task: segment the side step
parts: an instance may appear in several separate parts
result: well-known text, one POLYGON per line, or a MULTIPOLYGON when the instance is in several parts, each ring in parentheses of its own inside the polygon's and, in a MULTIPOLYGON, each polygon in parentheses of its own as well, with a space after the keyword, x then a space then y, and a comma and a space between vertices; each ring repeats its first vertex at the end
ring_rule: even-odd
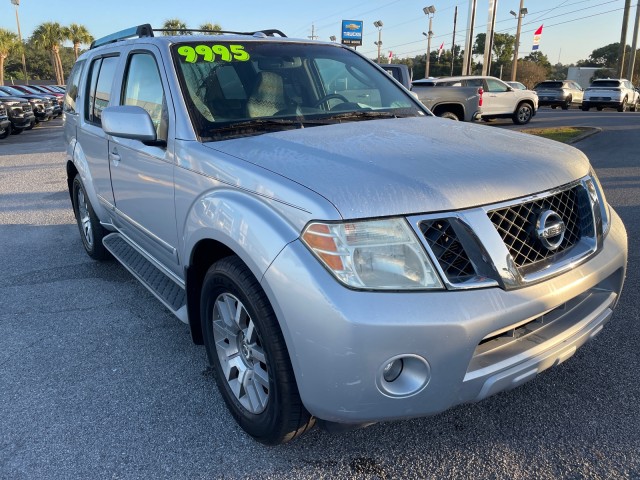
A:
POLYGON ((188 323, 186 311, 186 293, 184 288, 173 280, 136 249, 119 233, 112 233, 103 238, 103 243, 106 249, 135 277, 147 288, 173 313, 184 323, 188 323))

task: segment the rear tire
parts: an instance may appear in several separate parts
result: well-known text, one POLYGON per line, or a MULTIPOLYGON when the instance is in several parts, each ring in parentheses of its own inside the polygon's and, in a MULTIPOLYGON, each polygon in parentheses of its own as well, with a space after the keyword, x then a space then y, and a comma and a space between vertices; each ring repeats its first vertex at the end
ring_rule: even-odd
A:
POLYGON ((624 112, 627 110, 628 104, 627 106, 628 98, 625 97, 622 102, 620 106, 618 106, 617 111, 620 112, 624 112))
POLYGON ((110 254, 103 245, 102 240, 109 233, 100 223, 92 207, 83 185, 79 174, 74 178, 72 192, 73 206, 82 242, 86 252, 92 258, 96 260, 104 260, 110 258, 110 254))
POLYGON ((438 114, 439 117, 456 121, 459 121, 459 119, 457 115, 451 112, 443 112, 440 114, 438 114))
POLYGON ((572 101, 572 97, 569 97, 563 105, 561 106, 562 110, 567 110, 570 108, 572 101))
POLYGON ((17 135, 23 132, 24 128, 19 128, 15 127, 11 130, 11 134, 16 135, 17 135))
POLYGON ((304 407, 300 398, 286 345, 275 314, 266 295, 254 275, 238 257, 232 256, 219 260, 210 267, 204 279, 201 295, 201 319, 204 342, 209 360, 214 367, 217 386, 229 410, 240 426, 250 435, 263 444, 273 445, 287 442, 307 431, 314 425, 314 419, 304 407))

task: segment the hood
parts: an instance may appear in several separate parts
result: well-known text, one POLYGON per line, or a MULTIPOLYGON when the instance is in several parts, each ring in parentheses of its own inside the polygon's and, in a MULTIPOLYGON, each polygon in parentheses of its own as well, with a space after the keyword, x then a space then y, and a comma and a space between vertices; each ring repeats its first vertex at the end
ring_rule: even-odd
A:
POLYGON ((560 143, 521 133, 432 117, 362 121, 285 131, 204 144, 208 147, 254 164, 285 177, 318 193, 332 203, 344 218, 349 219, 412 214, 463 209, 512 199, 551 189, 578 179, 589 172, 589 163, 584 154, 573 148, 560 143))

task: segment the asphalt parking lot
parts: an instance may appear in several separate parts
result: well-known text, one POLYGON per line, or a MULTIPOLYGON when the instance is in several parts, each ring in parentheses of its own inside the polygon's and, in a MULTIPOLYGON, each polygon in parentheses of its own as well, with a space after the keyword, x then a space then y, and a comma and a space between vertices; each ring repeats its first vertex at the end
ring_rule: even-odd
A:
POLYGON ((629 264, 626 287, 613 319, 594 340, 580 349, 572 358, 521 387, 472 405, 463 405, 433 417, 378 425, 334 436, 317 429, 288 445, 266 448, 245 435, 228 414, 207 365, 204 348, 192 344, 188 330, 116 262, 95 263, 83 251, 67 193, 61 124, 59 119, 0 142, 0 479, 114 478, 327 479, 463 478, 476 479, 640 479, 640 254, 640 114, 542 110, 531 125, 584 122, 603 131, 575 145, 591 158, 610 202, 625 221, 629 236, 629 264))

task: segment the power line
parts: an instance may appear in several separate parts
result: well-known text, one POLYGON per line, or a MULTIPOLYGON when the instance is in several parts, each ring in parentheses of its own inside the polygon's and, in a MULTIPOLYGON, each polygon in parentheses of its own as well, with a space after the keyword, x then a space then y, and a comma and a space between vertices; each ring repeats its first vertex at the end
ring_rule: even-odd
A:
MULTIPOLYGON (((624 9, 623 6, 622 8, 618 8, 581 17, 576 18, 562 22, 557 23, 545 26, 545 28, 550 28, 561 25, 591 18, 598 16, 620 11, 624 9)), ((423 49, 418 49, 403 53, 399 53, 398 55, 409 55, 413 53, 421 53, 423 49)), ((404 44, 396 45, 389 47, 394 49, 398 48, 398 47, 421 42, 419 41, 413 41, 404 44)), ((528 33, 533 32, 537 29, 533 28, 532 29, 521 32, 523 33, 528 33)), ((436 38, 449 36, 451 34, 444 34, 433 37, 436 38)), ((372 52, 363 52, 364 55, 370 55, 372 52)), ((606 3, 611 3, 618 0, 614 0, 606 3)), ((551 18, 556 18, 563 15, 559 15, 551 18)), ((482 24, 481 26, 476 28, 482 28, 482 24)))
MULTIPOLYGON (((603 15, 623 10, 623 7, 614 9, 585 16, 546 26, 545 28, 549 28, 555 26, 586 19, 594 17, 594 16, 603 15)), ((420 43, 422 43, 422 39, 403 43, 390 46, 389 48, 394 50, 400 47, 420 43)), ((582 11, 593 8, 599 7, 607 4, 619 2, 619 0, 610 0, 593 6, 585 7, 582 11)), ((562 17, 579 11, 575 10, 572 11, 546 18, 549 20, 555 18, 562 17)), ((399 52, 398 55, 408 55, 421 52, 422 48, 405 52, 399 52)), ((583 0, 565 6, 565 8, 571 6, 588 2, 593 0, 583 0)), ((441 38, 450 36, 451 32, 443 34, 433 36, 433 38, 441 38)), ((507 32, 513 29, 511 26, 510 28, 499 31, 502 33, 507 32)), ((477 25, 475 29, 486 27, 486 23, 485 25, 477 25)), ((524 23, 524 26, 532 24, 535 20, 524 23)), ((366 55, 371 55, 372 51, 367 51, 362 53, 366 55)), ((545 10, 545 15, 546 14, 558 7, 551 9, 545 10)), ((512 19, 504 19, 497 22, 505 22, 512 19)), ((523 33, 533 32, 535 29, 522 32, 523 33)))

